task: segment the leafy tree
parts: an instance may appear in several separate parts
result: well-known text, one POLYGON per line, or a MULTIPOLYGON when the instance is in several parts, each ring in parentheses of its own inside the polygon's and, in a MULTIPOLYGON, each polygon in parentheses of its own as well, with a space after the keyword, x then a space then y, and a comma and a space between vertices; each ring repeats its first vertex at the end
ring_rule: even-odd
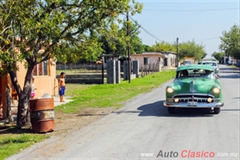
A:
POLYGON ((151 51, 151 47, 149 45, 143 44, 143 52, 150 52, 151 51))
POLYGON ((119 27, 120 26, 116 23, 112 24, 103 32, 99 35, 99 43, 103 44, 102 45, 103 53, 108 54, 112 54, 116 55, 116 51, 120 52, 120 50, 121 50, 125 47, 123 43, 121 43, 122 41, 123 36, 119 35, 118 31, 120 30, 119 27))
POLYGON ((82 38, 81 42, 77 43, 79 44, 72 45, 66 44, 62 44, 60 49, 55 52, 58 52, 58 54, 56 54, 58 62, 63 63, 67 63, 71 65, 80 61, 83 62, 96 62, 100 56, 103 52, 102 45, 103 44, 99 43, 99 37, 97 32, 93 31, 91 31, 90 35, 88 35, 82 38))
POLYGON ((200 60, 206 56, 207 55, 204 50, 204 46, 199 44, 196 44, 194 40, 186 42, 184 42, 179 44, 179 52, 178 50, 179 58, 180 60, 187 56, 188 57, 194 57, 195 60, 200 60))
MULTIPOLYGON (((127 25, 129 25, 130 35, 130 50, 131 54, 139 54, 143 52, 144 51, 144 47, 142 43, 142 41, 139 37, 140 31, 140 25, 135 21, 130 21, 128 22, 126 21, 123 26, 121 30, 119 32, 123 34, 126 34, 127 29, 127 25)), ((127 53, 127 45, 129 41, 128 37, 124 36, 127 38, 124 40, 125 44, 126 47, 124 47, 125 49, 124 53, 127 53)))
POLYGON ((99 36, 97 32, 92 31, 90 34, 91 35, 85 38, 85 39, 78 48, 78 55, 81 61, 90 62, 96 62, 103 52, 102 45, 103 44, 99 43, 99 36))
POLYGON ((212 55, 216 60, 221 61, 224 56, 225 53, 221 52, 214 52, 212 55))
POLYGON ((117 1, 113 0, 70 0, 30 0, 26 1, 6 0, 2 0, 0 3, 0 60, 4 66, 4 72, 9 73, 13 84, 17 92, 19 99, 18 108, 17 123, 18 127, 22 127, 29 122, 29 98, 31 87, 31 79, 34 66, 53 57, 62 55, 61 49, 65 46, 78 46, 82 39, 92 31, 100 31, 110 24, 114 23, 116 19, 120 14, 124 14, 129 11, 133 14, 140 11, 143 6, 133 0, 130 7, 130 0, 121 0, 117 1), (15 72, 18 68, 17 62, 24 62, 27 70, 23 87, 21 87, 15 72), (44 51, 40 53, 41 49, 44 51))
POLYGON ((127 47, 129 40, 130 42, 130 50, 131 54, 138 54, 143 52, 144 50, 144 45, 142 44, 142 40, 141 40, 138 35, 140 34, 139 28, 141 27, 136 23, 138 22, 130 22, 124 21, 123 24, 122 28, 118 28, 120 27, 116 24, 110 27, 109 30, 100 36, 99 40, 102 44, 102 47, 105 53, 108 54, 112 54, 125 57, 127 54, 127 47), (130 37, 127 36, 127 25, 129 25, 130 35, 130 37))
POLYGON ((151 46, 151 50, 155 52, 166 52, 171 51, 172 52, 176 52, 176 45, 172 44, 171 44, 167 42, 162 41, 161 43, 157 42, 156 43, 156 44, 151 46))
POLYGON ((236 25, 233 25, 230 29, 229 31, 225 31, 223 32, 223 36, 219 39, 221 39, 220 49, 224 50, 226 54, 233 57, 237 59, 240 59, 240 27, 236 25))

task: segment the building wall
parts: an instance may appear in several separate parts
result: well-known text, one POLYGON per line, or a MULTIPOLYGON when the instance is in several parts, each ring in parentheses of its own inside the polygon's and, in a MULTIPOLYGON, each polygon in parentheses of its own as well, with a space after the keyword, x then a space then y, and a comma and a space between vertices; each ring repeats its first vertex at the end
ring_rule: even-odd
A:
POLYGON ((0 75, 0 118, 3 119, 1 118, 5 119, 6 117, 6 104, 7 106, 6 101, 6 90, 7 82, 7 78, 6 74, 5 76, 0 75))
MULTIPOLYGON (((56 65, 50 65, 50 63, 51 59, 48 63, 48 75, 42 76, 33 76, 35 80, 34 83, 36 89, 35 92, 35 98, 40 97, 44 94, 47 93, 54 96, 55 95, 59 94, 57 93, 58 89, 57 85, 58 85, 56 77, 56 65)), ((18 66, 19 66, 19 70, 17 73, 17 77, 22 88, 24 84, 25 77, 27 70, 24 66, 23 63, 19 63, 18 66)))
POLYGON ((166 56, 166 57, 165 61, 164 66, 171 68, 171 67, 175 67, 176 65, 176 54, 169 52, 163 52, 162 54, 166 56))
POLYGON ((170 67, 175 67, 176 65, 176 55, 172 54, 168 54, 167 56, 167 60, 165 61, 167 61, 167 65, 165 66, 170 67))
MULTIPOLYGON (((159 55, 149 55, 145 54, 139 55, 140 54, 136 55, 131 55, 131 60, 138 60, 139 62, 139 66, 140 68, 144 66, 144 59, 145 57, 149 57, 150 59, 150 64, 154 64, 153 63, 155 64, 159 62, 159 55)), ((163 61, 161 58, 161 62, 163 62, 163 61)))
POLYGON ((194 57, 187 57, 187 56, 183 58, 183 61, 191 61, 193 65, 195 62, 195 61, 194 57))

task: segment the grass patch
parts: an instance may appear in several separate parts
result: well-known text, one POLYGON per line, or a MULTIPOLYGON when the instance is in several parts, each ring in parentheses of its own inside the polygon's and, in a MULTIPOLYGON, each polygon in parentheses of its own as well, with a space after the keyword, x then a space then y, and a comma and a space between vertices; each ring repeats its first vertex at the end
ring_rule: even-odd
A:
POLYGON ((236 65, 232 65, 229 67, 233 68, 237 68, 237 66, 236 65))
POLYGON ((80 109, 85 108, 91 107, 95 108, 114 107, 119 108, 123 106, 123 102, 130 99, 139 94, 151 91, 154 88, 158 87, 163 83, 173 78, 175 74, 175 70, 167 70, 160 72, 149 75, 142 78, 133 79, 130 84, 126 81, 122 82, 119 84, 115 84, 93 85, 85 85, 87 86, 81 85, 67 85, 67 90, 66 95, 73 96, 73 101, 67 104, 56 107, 55 110, 61 111, 65 113, 78 113, 80 109))
POLYGON ((24 133, 16 134, 12 133, 14 134, 1 134, 0 139, 0 160, 2 160, 12 155, 16 154, 26 148, 34 144, 43 140, 49 136, 40 134, 24 133))
POLYGON ((76 92, 79 90, 85 90, 92 86, 95 86, 93 85, 89 85, 75 84, 65 84, 67 85, 66 88, 65 96, 68 96, 75 97, 76 92))

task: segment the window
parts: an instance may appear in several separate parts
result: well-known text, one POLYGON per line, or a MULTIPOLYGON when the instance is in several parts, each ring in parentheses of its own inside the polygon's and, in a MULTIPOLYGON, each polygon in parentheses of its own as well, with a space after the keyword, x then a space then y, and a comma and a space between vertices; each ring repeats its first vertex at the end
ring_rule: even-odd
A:
POLYGON ((198 68, 200 69, 190 69, 186 70, 178 71, 177 76, 177 78, 184 78, 195 77, 210 78, 214 79, 213 72, 214 74, 214 72, 210 70, 206 70, 202 69, 198 68))
POLYGON ((150 58, 148 57, 144 57, 144 65, 149 65, 150 63, 150 58))
POLYGON ((36 65, 33 70, 33 76, 48 76, 49 74, 49 66, 48 61, 45 61, 41 63, 36 65))

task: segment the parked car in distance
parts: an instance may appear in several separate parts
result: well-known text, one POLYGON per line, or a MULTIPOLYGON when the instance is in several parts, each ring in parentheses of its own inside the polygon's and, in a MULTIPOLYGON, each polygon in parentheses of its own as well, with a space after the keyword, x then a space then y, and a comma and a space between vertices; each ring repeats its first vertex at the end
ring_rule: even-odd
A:
POLYGON ((215 115, 220 113, 220 109, 224 104, 222 98, 222 90, 220 82, 219 83, 218 78, 214 72, 214 68, 210 65, 200 65, 194 64, 196 65, 191 65, 181 66, 177 69, 175 78, 173 82, 169 84, 166 88, 166 99, 164 104, 168 109, 168 113, 174 113, 176 108, 208 108, 214 111, 215 115))
POLYGON ((193 63, 190 61, 183 61, 183 65, 189 65, 193 63))
POLYGON ((233 65, 233 61, 228 61, 228 63, 227 61, 228 65, 233 65))
POLYGON ((213 67, 215 71, 217 75, 219 71, 219 66, 217 62, 215 61, 204 61, 200 62, 197 64, 208 65, 214 66, 213 67))

